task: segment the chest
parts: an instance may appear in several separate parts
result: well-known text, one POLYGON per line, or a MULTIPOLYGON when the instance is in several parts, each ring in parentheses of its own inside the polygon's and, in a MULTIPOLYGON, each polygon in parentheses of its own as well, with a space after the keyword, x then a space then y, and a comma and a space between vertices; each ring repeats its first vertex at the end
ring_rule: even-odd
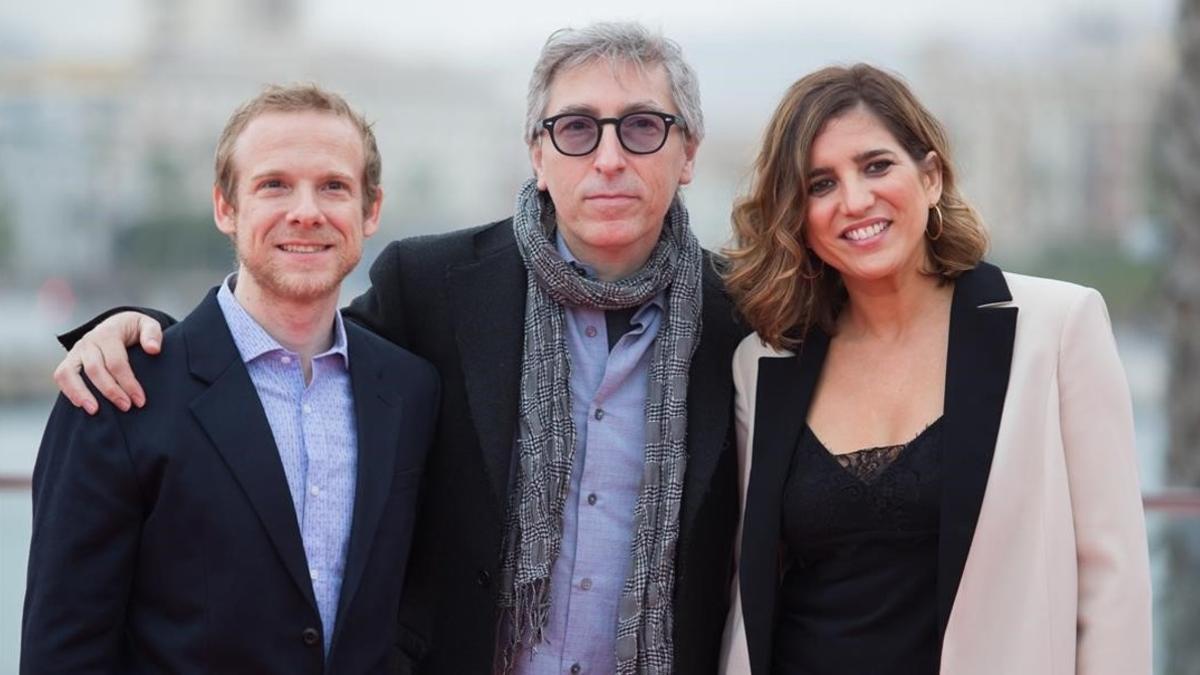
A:
POLYGON ((943 412, 945 389, 947 337, 945 330, 928 330, 907 340, 891 343, 833 338, 807 416, 809 424, 835 455, 867 447, 899 444, 908 441, 943 412))

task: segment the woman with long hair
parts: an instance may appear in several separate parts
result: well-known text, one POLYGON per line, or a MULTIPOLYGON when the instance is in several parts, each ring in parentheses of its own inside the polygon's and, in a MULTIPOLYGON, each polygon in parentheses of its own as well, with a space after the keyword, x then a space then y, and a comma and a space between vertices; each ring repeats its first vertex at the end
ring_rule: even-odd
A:
POLYGON ((1103 300, 1096 291, 1073 284, 1008 273, 982 260, 989 241, 980 218, 959 192, 945 131, 899 78, 861 63, 816 71, 792 85, 769 123, 748 194, 736 204, 727 284, 754 333, 741 344, 733 361, 744 505, 737 590, 726 646, 728 672, 827 675, 904 673, 991 674, 1148 673, 1150 668, 1150 596, 1146 538, 1138 484, 1130 398, 1103 300))

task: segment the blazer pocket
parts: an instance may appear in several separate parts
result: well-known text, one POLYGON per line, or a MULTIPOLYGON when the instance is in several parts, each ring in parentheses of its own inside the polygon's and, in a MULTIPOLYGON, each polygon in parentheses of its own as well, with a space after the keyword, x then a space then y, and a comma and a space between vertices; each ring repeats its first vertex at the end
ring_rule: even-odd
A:
POLYGON ((394 473, 391 490, 392 494, 408 492, 414 490, 419 486, 423 472, 421 467, 407 467, 399 470, 394 473))

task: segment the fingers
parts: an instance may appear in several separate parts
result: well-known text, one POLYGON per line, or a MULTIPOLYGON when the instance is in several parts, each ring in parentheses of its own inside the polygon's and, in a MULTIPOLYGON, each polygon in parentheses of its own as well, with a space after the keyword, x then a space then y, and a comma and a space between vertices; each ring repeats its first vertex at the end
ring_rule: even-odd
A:
MULTIPOLYGON (((131 403, 141 408, 145 402, 145 395, 130 366, 127 350, 123 344, 110 341, 97 341, 96 345, 101 355, 104 374, 115 384, 115 389, 107 390, 96 378, 92 379, 94 385, 115 405, 123 411, 127 411, 131 403)), ((89 377, 92 371, 87 370, 89 377)))
POLYGON ((159 353, 161 346, 161 329, 155 321, 137 312, 127 311, 112 315, 82 337, 77 345, 83 370, 97 390, 122 411, 128 411, 132 405, 143 406, 145 402, 145 395, 130 366, 126 347, 140 342, 147 353, 159 353))
MULTIPOLYGON (((80 350, 80 357, 83 367, 83 371, 96 389, 117 408, 123 411, 129 411, 131 404, 129 394, 121 386, 114 377, 106 360, 105 353, 94 341, 82 340, 76 345, 80 350)), ((124 366, 128 370, 127 358, 124 366)), ((122 352, 125 348, 119 347, 122 352)))
POLYGON ((77 352, 73 348, 54 370, 53 376, 54 380, 64 395, 77 407, 83 408, 88 414, 94 415, 98 410, 98 404, 80 375, 82 364, 77 352))
POLYGON ((162 332, 160 324, 148 316, 139 315, 139 341, 143 351, 149 354, 158 354, 161 348, 162 332))
POLYGON ((68 399, 91 414, 95 414, 100 407, 80 374, 81 370, 100 393, 122 411, 127 411, 134 405, 145 406, 145 395, 130 366, 126 346, 139 343, 147 353, 158 353, 161 348, 161 327, 150 318, 135 312, 122 312, 106 319, 82 337, 55 370, 54 379, 68 399))

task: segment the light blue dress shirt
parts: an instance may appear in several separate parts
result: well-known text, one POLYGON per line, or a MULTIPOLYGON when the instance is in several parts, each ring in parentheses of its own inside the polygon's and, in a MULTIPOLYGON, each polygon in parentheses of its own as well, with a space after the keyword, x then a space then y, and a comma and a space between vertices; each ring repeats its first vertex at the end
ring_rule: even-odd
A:
POLYGON ((335 313, 333 346, 312 359, 312 380, 306 385, 299 355, 282 347, 246 312, 230 290, 237 277, 231 274, 218 291, 217 300, 266 414, 282 462, 300 530, 313 589, 323 627, 324 650, 328 655, 335 623, 354 508, 357 464, 356 420, 349 372, 346 334, 340 313, 335 313))
MULTIPOLYGON (((570 387, 573 419, 577 435, 575 460, 564 508, 562 548, 551 572, 551 607, 542 645, 517 656, 515 672, 520 675, 576 675, 582 673, 606 675, 616 672, 615 647, 619 599, 629 570, 634 529, 634 508, 639 494, 644 462, 645 410, 652 347, 664 313, 662 293, 634 312, 630 329, 609 352, 605 312, 585 307, 567 307, 565 331, 571 367, 570 387)), ((559 238, 557 247, 564 259, 592 274, 576 260, 559 238)))

